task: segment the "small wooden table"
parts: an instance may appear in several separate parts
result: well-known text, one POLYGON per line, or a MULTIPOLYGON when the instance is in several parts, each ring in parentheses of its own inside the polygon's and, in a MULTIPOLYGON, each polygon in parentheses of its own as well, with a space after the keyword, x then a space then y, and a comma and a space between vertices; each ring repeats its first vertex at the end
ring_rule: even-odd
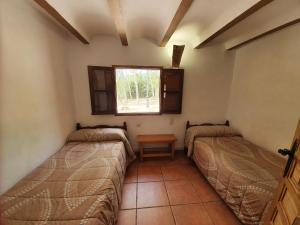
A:
POLYGON ((175 152, 175 143, 177 139, 174 134, 158 134, 156 135, 137 135, 137 142, 139 143, 140 149, 140 159, 142 162, 145 157, 166 157, 170 156, 173 160, 175 152), (168 152, 160 152, 156 151, 146 152, 144 146, 148 144, 168 144, 168 152))

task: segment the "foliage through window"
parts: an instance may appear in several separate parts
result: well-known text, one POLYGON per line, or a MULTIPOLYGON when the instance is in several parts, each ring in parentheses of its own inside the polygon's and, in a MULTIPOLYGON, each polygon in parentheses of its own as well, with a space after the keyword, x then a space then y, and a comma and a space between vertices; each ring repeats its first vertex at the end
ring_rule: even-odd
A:
POLYGON ((155 69, 149 68, 145 69, 141 68, 115 68, 116 83, 117 113, 160 113, 160 69, 155 69))

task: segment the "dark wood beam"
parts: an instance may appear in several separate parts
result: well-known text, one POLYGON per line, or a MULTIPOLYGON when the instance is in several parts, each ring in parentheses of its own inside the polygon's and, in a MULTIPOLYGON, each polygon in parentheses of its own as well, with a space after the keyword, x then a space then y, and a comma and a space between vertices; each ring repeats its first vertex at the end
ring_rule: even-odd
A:
POLYGON ((117 32, 120 38, 121 42, 123 46, 128 46, 128 42, 126 34, 125 24, 122 16, 121 9, 120 0, 107 0, 109 5, 110 10, 113 17, 117 32))
POLYGON ((300 22, 300 18, 299 18, 281 25, 265 32, 251 38, 239 43, 238 44, 231 47, 226 50, 232 50, 242 46, 258 39, 273 33, 281 30, 288 27, 289 26, 293 25, 300 22))
POLYGON ((64 27, 70 32, 83 43, 85 44, 89 44, 89 42, 84 36, 80 34, 80 32, 69 23, 62 15, 45 0, 33 0, 50 15, 59 23, 64 27))
POLYGON ((226 24, 222 27, 221 27, 213 33, 208 37, 200 42, 196 47, 196 49, 198 49, 206 44, 235 25, 243 20, 253 14, 260 9, 266 5, 273 1, 274 0, 261 0, 232 20, 226 24))
POLYGON ((173 49, 172 62, 172 67, 176 67, 179 68, 182 56, 185 46, 186 45, 173 45, 173 49))
POLYGON ((164 47, 167 43, 175 31, 177 27, 187 12, 191 5, 193 1, 194 0, 182 0, 171 22, 160 44, 161 47, 164 47))

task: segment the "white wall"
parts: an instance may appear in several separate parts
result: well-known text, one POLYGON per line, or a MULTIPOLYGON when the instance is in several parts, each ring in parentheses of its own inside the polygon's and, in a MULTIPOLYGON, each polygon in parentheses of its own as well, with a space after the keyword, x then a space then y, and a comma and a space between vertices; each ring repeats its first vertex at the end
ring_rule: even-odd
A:
POLYGON ((68 35, 64 31, 34 8, 31 0, 1 0, 0 11, 1 18, 0 27, 1 38, 0 85, 0 169, 0 194, 6 190, 36 167, 61 147, 65 140, 66 136, 74 127, 75 120, 71 80, 66 61, 66 43, 68 35))
POLYGON ((137 65, 160 66, 169 67, 171 62, 171 48, 161 48, 154 44, 144 39, 135 40, 130 43, 128 47, 123 47, 118 39, 110 37, 98 36, 92 40, 89 46, 83 45, 74 40, 69 47, 69 54, 70 68, 72 75, 75 98, 77 120, 84 124, 120 124, 124 121, 128 122, 131 141, 136 149, 135 136, 139 134, 164 133, 175 133, 179 140, 176 147, 182 149, 185 126, 187 120, 202 122, 224 122, 226 113, 229 95, 229 91, 232 75, 234 56, 234 52, 224 52, 223 48, 219 46, 209 47, 197 50, 186 47, 181 64, 185 71, 182 114, 178 115, 138 116, 133 116, 91 115, 91 109, 87 69, 87 65, 107 66, 116 65, 137 65))
POLYGON ((120 124, 124 121, 128 122, 131 141, 136 149, 135 137, 137 134, 166 133, 175 133, 179 140, 176 147, 182 150, 185 124, 188 119, 194 122, 222 122, 228 118, 234 127, 240 130, 246 138, 272 151, 280 147, 289 147, 300 112, 299 96, 300 68, 299 60, 300 56, 300 25, 296 25, 256 41, 234 51, 226 52, 223 47, 217 45, 195 50, 187 46, 183 55, 182 66, 185 70, 182 115, 134 116, 91 115, 87 65, 109 66, 114 65, 136 65, 169 67, 171 62, 171 47, 161 48, 145 39, 132 40, 128 47, 121 46, 119 39, 106 36, 96 36, 89 45, 83 45, 76 39, 71 39, 65 31, 37 10, 32 0, 1 0, 0 5, 1 14, 0 25, 1 38, 0 83, 0 193, 7 189, 37 166, 62 146, 68 133, 74 128, 75 120, 84 124, 120 124), (73 96, 76 102, 74 107, 73 96))
POLYGON ((228 116, 233 126, 239 129, 246 138, 272 151, 276 151, 280 147, 289 147, 291 143, 300 114, 300 65, 299 61, 300 57, 300 24, 297 24, 281 31, 265 37, 242 47, 236 50, 236 55, 230 101, 228 109, 228 116))

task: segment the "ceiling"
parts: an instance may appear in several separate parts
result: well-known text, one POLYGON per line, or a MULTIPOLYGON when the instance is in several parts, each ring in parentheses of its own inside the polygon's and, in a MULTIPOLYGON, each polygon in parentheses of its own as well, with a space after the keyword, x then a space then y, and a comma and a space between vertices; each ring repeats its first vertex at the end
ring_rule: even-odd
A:
POLYGON ((244 20, 239 23, 235 26, 225 32, 214 40, 213 43, 221 42, 222 43, 228 44, 236 40, 245 38, 248 36, 254 36, 258 33, 262 33, 266 30, 274 28, 289 21, 295 20, 300 18, 300 0, 275 0, 266 6, 262 8, 244 20))
MULTIPOLYGON (((171 43, 183 43, 195 47, 214 32, 234 19, 251 7, 262 0, 194 0, 184 16, 181 20, 170 39, 171 43)), ((169 27, 176 12, 182 0, 119 0, 120 8, 120 12, 128 41, 130 46, 130 41, 135 39, 144 38, 159 45, 169 27)), ((89 40, 98 35, 103 35, 118 36, 114 18, 110 10, 108 0, 45 0, 78 31, 89 40)), ((300 18, 300 0, 269 0, 270 3, 247 16, 247 17, 216 37, 211 43, 217 43, 221 42, 229 45, 236 42, 241 38, 248 38, 252 35, 278 25, 294 18, 300 18)))
POLYGON ((224 14, 226 13, 230 13, 234 7, 241 0, 195 0, 187 13, 181 22, 170 40, 174 42, 179 41, 185 43, 191 44, 193 46, 197 45, 197 41, 202 32, 224 14))

